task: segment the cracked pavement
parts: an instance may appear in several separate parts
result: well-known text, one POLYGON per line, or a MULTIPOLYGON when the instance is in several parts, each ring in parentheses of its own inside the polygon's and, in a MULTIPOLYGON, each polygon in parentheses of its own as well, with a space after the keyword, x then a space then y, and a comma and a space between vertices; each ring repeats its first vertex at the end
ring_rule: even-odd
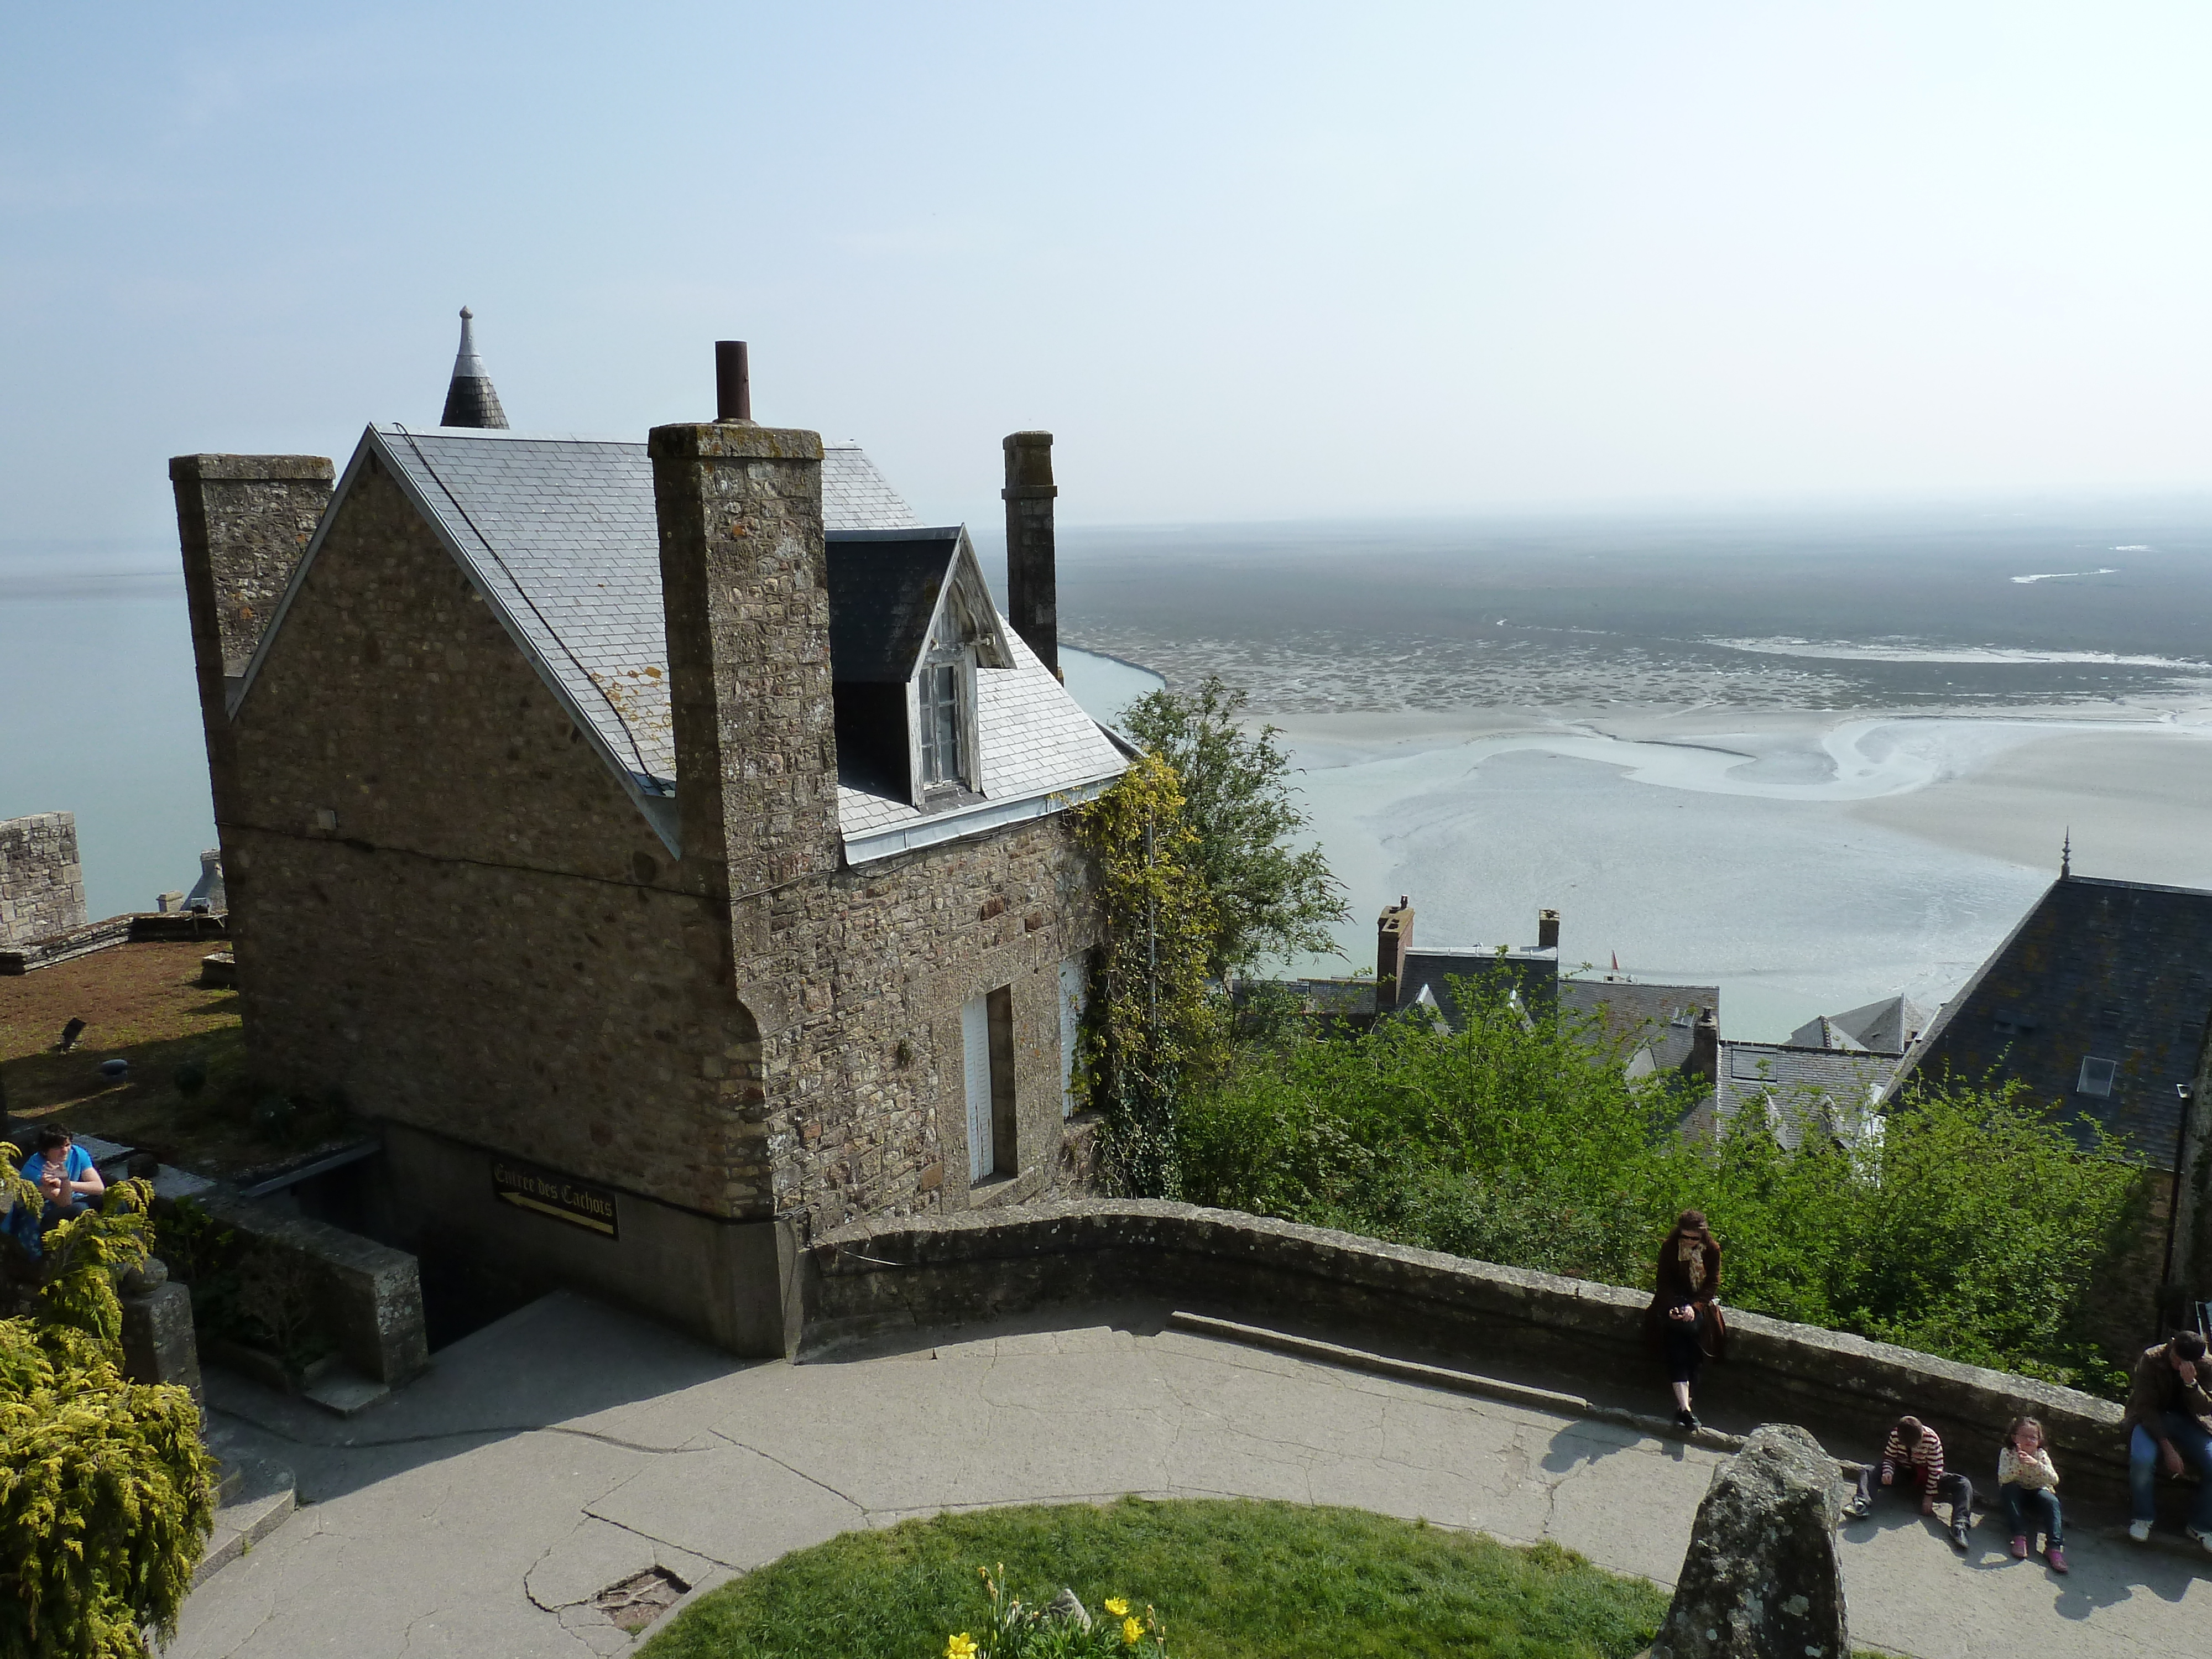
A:
MULTIPOLYGON (((613 1308, 557 1294, 439 1352, 432 1371, 386 1405, 347 1421, 212 1372, 210 1398, 242 1449, 295 1468, 301 1507, 280 1528, 192 1595, 168 1659, 257 1659, 324 1654, 364 1659, 614 1655, 635 1644, 592 1604, 599 1590, 657 1565, 697 1588, 847 1530, 952 1509, 1121 1496, 1236 1496, 1355 1506, 1527 1541, 1551 1538, 1611 1570, 1671 1585, 1718 1454, 1601 1422, 1559 1416, 1162 1328, 1164 1309, 1097 1310, 1068 1315, 1071 1328, 965 1333, 864 1358, 803 1364, 737 1361, 613 1308)), ((1928 1659, 2020 1654, 2148 1656, 2196 1650, 2212 1616, 2212 1562, 2132 1548, 2069 1516, 2071 1577, 2008 1559, 1996 1520, 1976 1528, 1977 1554, 1961 1564, 1934 1523, 1893 1504, 1843 1534, 1850 1617, 1857 1642, 1928 1659)))

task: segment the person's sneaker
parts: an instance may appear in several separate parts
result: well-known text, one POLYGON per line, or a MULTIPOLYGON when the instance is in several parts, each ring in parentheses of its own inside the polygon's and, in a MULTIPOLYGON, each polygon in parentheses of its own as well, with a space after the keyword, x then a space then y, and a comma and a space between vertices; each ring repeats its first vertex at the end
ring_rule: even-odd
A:
POLYGON ((2069 1571, 2063 1547, 2053 1545, 2047 1550, 2045 1558, 2051 1571, 2060 1574, 2066 1574, 2069 1571))
POLYGON ((1954 1548, 1964 1553, 1971 1548, 1968 1533, 1968 1522, 1954 1523, 1951 1529, 1951 1540, 1954 1548))
POLYGON ((2185 1528, 2185 1535, 2197 1543, 2209 1552, 2212 1552, 2212 1530, 2203 1529, 2193 1526, 2185 1528))
POLYGON ((1848 1521, 1863 1520, 1872 1513, 1872 1504, 1867 1498, 1855 1497, 1844 1509, 1844 1518, 1848 1521))
POLYGON ((2026 1560, 2029 1553, 2028 1539, 2024 1535, 2016 1534, 2011 1539, 2009 1548, 2012 1559, 2026 1560))
POLYGON ((1685 1432, 1693 1432, 1701 1426, 1700 1421, 1692 1411, 1684 1408, 1675 1413, 1675 1425, 1685 1432))
POLYGON ((2148 1520, 2132 1520, 2129 1525, 2128 1534, 2131 1540, 2137 1543, 2147 1543, 2151 1536, 2154 1523, 2148 1520))

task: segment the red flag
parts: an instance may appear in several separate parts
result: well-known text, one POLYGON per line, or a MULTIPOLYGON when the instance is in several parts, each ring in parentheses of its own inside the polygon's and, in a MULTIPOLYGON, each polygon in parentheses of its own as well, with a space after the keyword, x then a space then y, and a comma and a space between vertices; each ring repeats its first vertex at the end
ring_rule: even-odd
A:
POLYGON ((1612 971, 1618 973, 1620 969, 1617 951, 1612 953, 1612 971))

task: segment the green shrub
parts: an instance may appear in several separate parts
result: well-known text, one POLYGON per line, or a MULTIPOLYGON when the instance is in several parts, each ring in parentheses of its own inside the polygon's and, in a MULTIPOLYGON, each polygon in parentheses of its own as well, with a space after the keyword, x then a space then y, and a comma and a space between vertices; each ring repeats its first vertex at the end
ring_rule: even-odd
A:
MULTIPOLYGON (((32 1316, 0 1321, 0 1652, 45 1659, 135 1659, 145 1654, 143 1630, 169 1638, 213 1522, 213 1464, 201 1443, 199 1412, 184 1388, 134 1383, 120 1374, 121 1308, 113 1280, 149 1256, 150 1188, 141 1180, 112 1187, 100 1210, 66 1222, 44 1236, 48 1270, 32 1316)), ((20 1178, 13 1146, 0 1146, 0 1183, 20 1202, 38 1202, 36 1190, 20 1178)))
POLYGON ((1492 1261, 1635 1286, 1647 1285, 1658 1244, 1681 1208, 1703 1208, 1727 1247, 1725 1297, 1735 1306, 2110 1394, 2119 1382, 2087 1332, 2086 1287, 2131 1236, 2139 1216, 2139 1172, 2092 1123, 2065 1123, 2014 1089, 1926 1088, 1913 1094, 1873 1139, 1846 1148, 1809 1127, 1799 1152, 1785 1149, 1767 1123, 1745 1115, 1713 1140, 1680 1133, 1697 1095, 1679 1079, 1627 1079, 1584 1021, 1525 1020, 1518 1010, 1463 985, 1468 1028, 1455 1036, 1413 1017, 1388 1019, 1364 1035, 1240 1048, 1225 1077, 1180 1102, 1178 1162, 1186 1200, 1340 1229, 1492 1261))

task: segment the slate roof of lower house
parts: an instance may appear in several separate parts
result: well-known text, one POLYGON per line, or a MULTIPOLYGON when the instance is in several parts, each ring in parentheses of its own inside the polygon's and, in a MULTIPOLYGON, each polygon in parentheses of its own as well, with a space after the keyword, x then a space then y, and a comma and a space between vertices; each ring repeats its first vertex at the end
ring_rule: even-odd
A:
POLYGON ((1720 1046, 1714 1104, 1717 1121, 1724 1127, 1743 1110, 1762 1111, 1781 1143, 1794 1151, 1809 1133, 1856 1140, 1873 1115, 1901 1059, 1897 1054, 1724 1041, 1720 1046))
POLYGON ((1562 978, 1557 991, 1561 1009, 1586 1015, 1598 1022, 1601 1038, 1613 1054, 1624 1056, 1638 1047, 1650 1047, 1656 1070, 1678 1071, 1690 1059, 1695 1021, 1705 1009, 1719 1009, 1719 988, 1716 986, 1680 986, 1612 979, 1562 978))
POLYGON ((1464 1029, 1466 1013, 1455 981, 1470 988, 1492 988, 1519 995, 1523 1011, 1532 1014, 1555 1007, 1559 981, 1557 948, 1505 949, 1480 946, 1408 951, 1402 958, 1395 1005, 1401 1009, 1413 1006, 1425 989, 1453 1031, 1464 1029))
POLYGON ((2086 1115, 2123 1139, 2139 1155, 2162 1170, 2172 1168, 2185 1102, 2179 1089, 2194 1084, 2212 1015, 2212 891, 2069 875, 2057 879, 1964 988, 1938 1014, 1912 1052, 1892 1095, 1911 1077, 2019 1079, 2036 1101, 2057 1103, 2069 1117, 2086 1115), (2082 1093, 2082 1061, 2089 1057, 2116 1062, 2109 1096, 2082 1093))
MULTIPOLYGON (((369 428, 336 489, 322 524, 326 529, 368 455, 379 456, 443 538, 658 830, 673 848, 675 754, 653 474, 644 442, 472 428, 415 428, 394 422, 369 428)), ((1106 750, 1118 754, 1047 673, 1056 709, 1041 709, 1045 692, 1030 680, 979 700, 979 717, 1003 719, 1007 730, 982 738, 988 795, 994 748, 1006 757, 1000 769, 1012 784, 1026 790, 1072 744, 1061 729, 1079 720, 1106 750)), ((856 446, 825 446, 822 473, 825 532, 915 528, 917 518, 856 446)), ((256 654, 268 649, 319 547, 319 529, 256 654)), ((1074 744, 1081 757, 1065 782, 1079 787, 1091 781, 1088 744, 1074 744)), ((255 673, 252 665, 233 695, 242 698, 255 673)))

